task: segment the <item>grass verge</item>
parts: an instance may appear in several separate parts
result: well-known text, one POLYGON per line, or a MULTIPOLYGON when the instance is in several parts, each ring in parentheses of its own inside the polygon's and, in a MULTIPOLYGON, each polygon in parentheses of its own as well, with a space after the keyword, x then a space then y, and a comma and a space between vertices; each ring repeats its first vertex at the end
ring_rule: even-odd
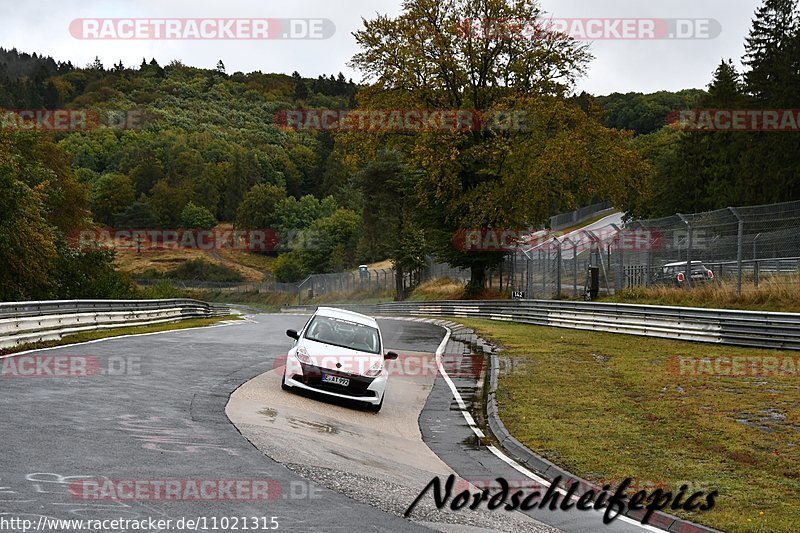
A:
POLYGON ((461 300, 463 299, 482 300, 509 299, 510 294, 499 290, 495 288, 486 288, 479 294, 471 298, 466 298, 466 282, 445 277, 430 280, 421 284, 415 288, 408 298, 409 301, 461 300))
POLYGON ((794 273, 777 276, 764 276, 756 288, 752 281, 743 283, 741 294, 737 294, 736 282, 728 279, 714 283, 705 284, 691 289, 668 286, 640 287, 626 289, 615 295, 601 300, 608 302, 715 308, 743 309, 765 311, 800 312, 800 273, 794 273))
POLYGON ((39 349, 74 344, 98 339, 129 335, 193 328, 206 326, 226 320, 237 320, 241 318, 237 315, 229 315, 229 316, 194 319, 140 326, 115 328, 110 330, 87 331, 67 336, 59 340, 25 344, 11 348, 0 349, 0 355, 6 355, 23 351, 39 349))
POLYGON ((796 366, 800 354, 693 343, 613 334, 475 320, 458 320, 506 349, 503 355, 510 364, 500 377, 497 399, 501 416, 511 433, 529 448, 574 473, 595 482, 617 484, 631 476, 642 490, 666 486, 674 492, 685 482, 694 490, 720 490, 715 509, 705 513, 677 513, 682 517, 726 531, 800 531, 800 509, 796 500, 800 475, 800 370, 795 366, 772 376, 681 375, 676 357, 711 358, 724 356, 791 357, 796 366))

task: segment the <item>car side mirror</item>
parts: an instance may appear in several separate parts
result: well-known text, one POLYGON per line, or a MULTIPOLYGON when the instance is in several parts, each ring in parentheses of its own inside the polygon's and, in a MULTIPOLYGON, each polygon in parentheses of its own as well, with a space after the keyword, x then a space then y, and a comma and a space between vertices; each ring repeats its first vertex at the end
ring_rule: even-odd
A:
POLYGON ((295 330, 289 329, 285 331, 287 336, 296 340, 300 339, 299 338, 299 335, 297 331, 295 330))
POLYGON ((390 352, 386 352, 384 358, 386 360, 394 360, 398 358, 398 354, 396 352, 388 351, 390 352))

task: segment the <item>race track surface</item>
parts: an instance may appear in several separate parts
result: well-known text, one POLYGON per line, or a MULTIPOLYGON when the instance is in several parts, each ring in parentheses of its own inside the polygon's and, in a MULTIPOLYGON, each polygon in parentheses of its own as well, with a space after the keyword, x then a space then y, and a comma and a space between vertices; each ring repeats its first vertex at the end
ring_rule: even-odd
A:
MULTIPOLYGON (((566 531, 642 531, 620 521, 607 528, 596 517, 582 513, 537 512, 532 518, 517 512, 437 511, 428 495, 407 520, 400 515, 431 477, 456 473, 467 479, 520 478, 520 474, 473 441, 461 412, 453 408, 452 394, 441 378, 429 373, 391 377, 384 409, 378 415, 349 404, 282 392, 278 370, 291 342, 284 333, 287 328, 299 329, 308 317, 287 315, 255 315, 247 319, 210 327, 109 339, 0 358, 0 519, 27 519, 41 527, 43 519, 126 520, 172 520, 171 525, 134 529, 138 531, 185 531, 177 525, 179 519, 202 520, 197 530, 220 531, 244 530, 235 520, 258 518, 260 526, 278 524, 277 531, 556 531, 544 522, 566 531), (215 498, 188 490, 210 481, 220 491, 215 498), (56 360, 68 360, 72 373, 49 372, 56 360), (134 483, 150 489, 136 494, 121 491, 134 483), (166 483, 179 484, 181 493, 159 491, 166 483), (226 416, 226 408, 242 429, 241 434, 226 416), (230 491, 231 483, 245 484, 241 492, 230 491), (268 487, 268 491, 248 492, 247 487, 268 487), (102 492, 98 486, 118 491, 102 492)), ((381 320, 386 347, 409 357, 430 356, 441 343, 445 330, 429 323, 381 320)), ((126 531, 122 528, 91 527, 45 527, 49 531, 126 531)), ((475 384, 463 380, 458 385, 466 391, 475 384)))

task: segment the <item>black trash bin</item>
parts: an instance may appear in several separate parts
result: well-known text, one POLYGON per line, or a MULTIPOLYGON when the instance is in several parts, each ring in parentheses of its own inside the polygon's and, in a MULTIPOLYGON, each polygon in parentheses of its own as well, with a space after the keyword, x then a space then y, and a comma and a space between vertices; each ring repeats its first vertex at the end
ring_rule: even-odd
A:
POLYGON ((588 266, 587 293, 587 299, 592 301, 597 299, 599 295, 599 266, 588 266))

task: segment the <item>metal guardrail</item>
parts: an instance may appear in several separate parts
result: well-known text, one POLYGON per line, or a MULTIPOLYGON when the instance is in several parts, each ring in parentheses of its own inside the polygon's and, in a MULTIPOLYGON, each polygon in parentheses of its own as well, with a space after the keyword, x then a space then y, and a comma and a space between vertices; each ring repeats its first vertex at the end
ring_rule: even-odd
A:
POLYGON ((81 332, 119 327, 140 326, 193 318, 205 318, 230 314, 230 308, 191 299, 167 299, 165 300, 73 300, 51 301, 5 302, 0 303, 0 349, 31 343, 58 340, 67 335, 81 332))
POLYGON ((612 214, 615 210, 611 202, 605 201, 581 208, 572 212, 562 213, 550 217, 550 222, 549 227, 551 231, 559 230, 582 222, 602 212, 612 214))
MULTIPOLYGON (((432 316, 476 318, 576 329, 580 329, 692 341, 776 349, 800 350, 800 314, 716 309, 548 300, 496 300, 492 301, 457 301, 399 302, 371 305, 339 305, 335 306, 370 315, 432 316)), ((312 312, 316 308, 307 306, 298 308, 286 307, 281 311, 312 312)))

